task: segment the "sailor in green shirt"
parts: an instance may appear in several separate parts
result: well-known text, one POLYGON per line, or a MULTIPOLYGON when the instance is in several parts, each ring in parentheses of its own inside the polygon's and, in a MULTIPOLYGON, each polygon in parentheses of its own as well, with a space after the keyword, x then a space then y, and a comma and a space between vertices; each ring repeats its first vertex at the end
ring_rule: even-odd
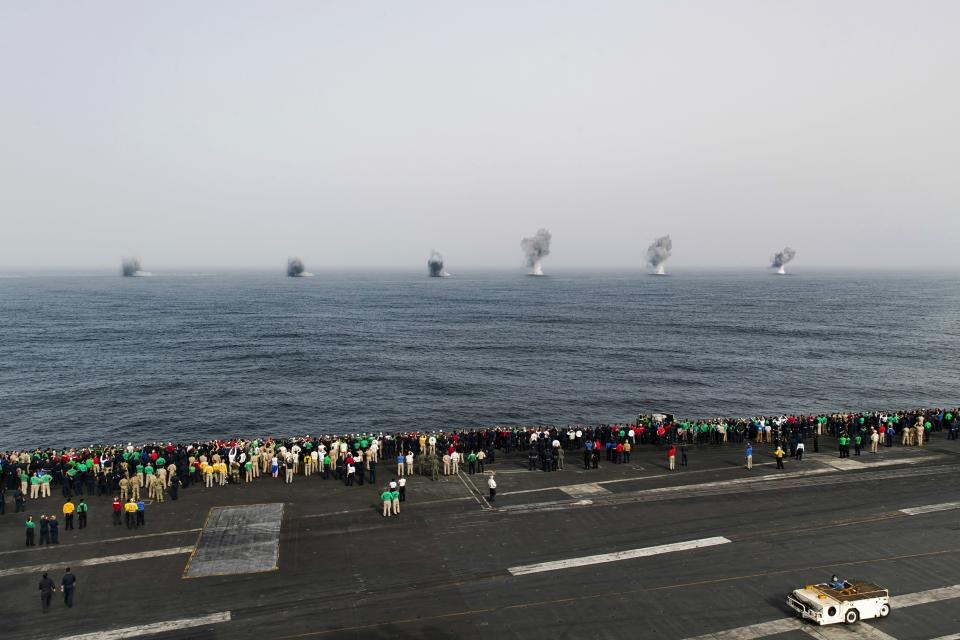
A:
POLYGON ((471 451, 467 457, 468 465, 468 474, 474 474, 476 470, 476 463, 477 457, 475 452, 471 451))
POLYGON ((26 523, 26 546, 35 546, 34 538, 34 534, 35 524, 32 517, 28 517, 26 523))
POLYGON ((40 477, 35 474, 30 477, 30 499, 36 499, 39 497, 40 483, 41 485, 40 477))
POLYGON ((20 477, 21 487, 21 491, 24 495, 24 496, 28 495, 28 487, 30 480, 30 476, 24 471, 22 471, 20 477))
POLYGON ((87 524, 87 520, 88 506, 82 498, 80 502, 76 507, 76 511, 78 515, 78 525, 80 529, 84 529, 87 524))
POLYGON ((389 490, 385 489, 381 494, 381 498, 383 505, 383 516, 388 517, 391 515, 392 495, 389 490))
POLYGON ((247 483, 252 482, 253 478, 253 463, 249 459, 244 463, 245 481, 247 483))
POLYGON ((400 494, 398 489, 395 488, 390 492, 394 516, 395 515, 399 515, 400 509, 400 499, 399 501, 400 494))
POLYGON ((52 476, 48 473, 45 472, 41 479, 41 497, 50 497, 51 493, 51 486, 52 476))

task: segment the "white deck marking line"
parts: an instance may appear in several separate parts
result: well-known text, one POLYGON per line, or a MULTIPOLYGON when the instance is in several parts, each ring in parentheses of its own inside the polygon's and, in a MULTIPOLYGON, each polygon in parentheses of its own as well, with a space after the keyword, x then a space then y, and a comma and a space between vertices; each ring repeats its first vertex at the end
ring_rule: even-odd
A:
POLYGON ((478 504, 482 510, 491 509, 489 503, 485 504, 486 500, 481 501, 481 497, 476 494, 467 483, 462 474, 458 472, 456 475, 460 480, 470 495, 478 504))
POLYGON ((932 639, 934 640, 960 640, 960 633, 956 633, 958 634, 953 634, 939 637, 937 638, 932 639))
POLYGON ((805 625, 800 629, 807 634, 819 640, 848 640, 851 638, 870 640, 897 640, 894 637, 864 622, 860 622, 854 627, 848 627, 844 625, 825 626, 805 625))
POLYGON ((785 618, 783 619, 775 620, 718 632, 701 636, 691 640, 753 640, 800 629, 805 625, 799 618, 785 618))
POLYGON ((899 511, 908 515, 918 515, 935 512, 960 509, 960 502, 951 502, 949 503, 945 503, 921 506, 909 508, 901 509, 899 511))
POLYGON ((588 496, 594 496, 600 494, 609 494, 613 492, 597 483, 585 483, 577 485, 571 485, 560 487, 560 490, 574 498, 582 498, 588 496))
MULTIPOLYGON (((480 499, 482 501, 481 506, 484 510, 492 510, 493 508, 484 494, 476 485, 473 480, 470 476, 470 474, 463 475, 469 483, 473 490, 480 499)), ((489 472, 480 474, 486 476, 487 476, 489 472)))
POLYGON ((729 539, 720 536, 629 550, 619 552, 525 565, 507 568, 509 572, 515 576, 551 571, 583 566, 638 558, 679 551, 688 550, 731 543, 729 539))
MULTIPOLYGON (((640 490, 646 493, 652 492, 675 491, 694 488, 706 488, 735 485, 757 483, 831 473, 836 473, 837 469, 829 468, 811 469, 802 471, 717 481, 697 484, 686 484, 640 490)), ((645 478, 634 478, 611 481, 602 481, 595 483, 601 485, 616 482, 637 481, 662 477, 681 477, 691 472, 676 472, 672 474, 666 474, 659 476, 652 476, 645 478)), ((568 487, 577 485, 566 485, 544 488, 506 492, 502 495, 513 495, 551 490, 563 490, 568 487)), ((755 463, 754 467, 760 466, 755 463)))
POLYGON ((941 457, 937 455, 919 455, 911 457, 901 458, 888 458, 877 460, 873 458, 864 458, 862 461, 854 458, 842 458, 831 456, 825 457, 819 457, 825 454, 817 454, 817 456, 810 459, 842 471, 849 470, 867 470, 880 467, 884 467, 898 465, 911 465, 934 460, 941 457), (870 462, 866 462, 867 459, 876 461, 870 462))
MULTIPOLYGON (((110 538, 107 539, 63 544, 57 546, 58 549, 71 548, 76 546, 135 540, 163 536, 177 535, 202 531, 200 527, 192 529, 136 535, 124 537, 110 538)), ((0 551, 0 555, 6 555, 20 553, 33 553, 45 550, 47 546, 37 546, 31 548, 6 551, 0 551)))
POLYGON ((78 567, 89 566, 175 555, 193 553, 194 546, 180 547, 109 556, 90 558, 71 561, 64 561, 28 566, 9 568, 0 570, 0 577, 31 573, 38 573, 68 567, 78 567))
MULTIPOLYGON (((609 496, 627 500, 638 495, 646 496, 693 491, 701 491, 717 488, 725 488, 756 484, 768 484, 789 479, 793 479, 811 476, 837 473, 832 469, 813 469, 799 472, 733 479, 696 484, 690 484, 676 485, 616 493, 610 491, 609 496)), ((505 509, 525 509, 529 507, 535 507, 537 503, 531 505, 511 505, 505 509)), ((514 495, 525 491, 509 492, 503 495, 514 495)), ((551 487, 562 491, 564 487, 551 487)))
MULTIPOLYGON (((682 477, 690 475, 714 472, 725 470, 729 470, 731 466, 723 466, 679 472, 675 472, 638 477, 630 477, 598 481, 594 484, 602 485, 649 480, 671 477, 682 477)), ((562 491, 565 486, 572 486, 570 485, 564 485, 506 492, 501 495, 510 495, 540 492, 558 489, 562 491)), ((775 462, 767 463, 755 463, 753 467, 770 466, 775 465, 775 462)), ((526 470, 516 470, 509 473, 531 473, 526 470)), ((582 470, 578 470, 577 473, 582 473, 582 470)), ((496 473, 503 473, 505 472, 499 471, 496 473)))
POLYGON ((61 640, 119 640, 180 630, 189 628, 193 628, 231 621, 231 612, 227 611, 193 618, 187 618, 156 623, 147 624, 64 637, 61 636, 61 640))
POLYGON ((960 584, 919 592, 897 596, 890 597, 890 605, 892 609, 907 607, 941 601, 956 598, 960 598, 960 584))
MULTIPOLYGON (((851 464, 845 464, 845 460, 830 454, 820 453, 804 455, 809 461, 827 465, 829 469, 811 470, 816 473, 853 470, 868 470, 874 468, 904 464, 909 465, 935 460, 943 457, 938 455, 925 455, 902 459, 885 459, 870 463, 863 463, 851 460, 851 464)), ((682 477, 694 474, 708 473, 732 469, 729 465, 703 469, 689 470, 639 477, 632 477, 598 481, 594 484, 602 485, 626 482, 632 482, 657 479, 669 477, 682 477)), ((559 489, 563 491, 565 486, 554 486, 550 487, 504 492, 500 495, 514 495, 540 492, 559 489)), ((802 472, 790 472, 773 476, 763 476, 773 478, 794 477, 811 473, 809 470, 802 472)), ((753 467, 773 466, 776 462, 755 462, 753 467)), ((506 472, 498 471, 498 473, 530 473, 524 470, 512 470, 506 472)), ((756 481, 763 478, 749 478, 748 480, 756 481)))
MULTIPOLYGON (((807 624, 801 621, 796 617, 791 617, 702 635, 686 640, 753 640, 797 629, 806 630, 807 624)), ((960 584, 950 586, 890 597, 890 607, 894 610, 956 598, 960 598, 960 584)), ((959 634, 936 640, 950 640, 954 638, 960 638, 959 634)), ((877 640, 883 636, 871 636, 877 640)))
MULTIPOLYGON (((368 506, 367 508, 346 510, 332 512, 316 513, 297 516, 298 519, 308 519, 358 513, 368 513, 372 510, 368 506)), ((475 499, 475 496, 465 496, 461 497, 449 498, 419 502, 415 502, 405 507, 407 509, 441 503, 461 501, 475 499)))

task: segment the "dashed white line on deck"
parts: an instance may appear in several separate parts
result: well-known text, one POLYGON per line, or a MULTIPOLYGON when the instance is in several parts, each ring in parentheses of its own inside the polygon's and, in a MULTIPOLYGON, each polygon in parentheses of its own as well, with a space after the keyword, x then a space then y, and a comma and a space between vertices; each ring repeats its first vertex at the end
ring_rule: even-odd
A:
POLYGON ((134 626, 63 637, 61 635, 61 640, 118 640, 200 627, 227 622, 231 621, 231 612, 227 611, 202 616, 134 626))
POLYGON ((900 608, 907 607, 956 598, 960 598, 960 584, 946 587, 934 589, 897 596, 890 597, 890 604, 891 608, 900 608))
POLYGON ((800 629, 807 634, 819 640, 849 640, 853 638, 868 640, 897 640, 894 637, 881 631, 875 627, 861 621, 854 627, 849 627, 845 625, 823 626, 807 625, 803 625, 800 629))
MULTIPOLYGON (((121 542, 164 536, 168 536, 199 532, 203 529, 197 528, 135 535, 123 537, 119 537, 88 541, 76 542, 57 545, 57 549, 71 548, 77 546, 90 545, 94 544, 99 545, 104 543, 121 542)), ((36 546, 29 548, 4 551, 0 551, 0 555, 41 552, 52 547, 44 546, 36 546)))
POLYGON ((116 555, 50 563, 38 565, 9 568, 0 570, 0 577, 32 573, 38 573, 68 567, 79 567, 113 563, 183 554, 191 554, 194 549, 193 545, 186 547, 179 547, 116 555))
MULTIPOLYGON (((811 469, 795 472, 749 477, 695 484, 674 485, 665 487, 660 487, 643 490, 647 492, 657 492, 674 491, 693 488, 708 488, 718 486, 759 483, 773 480, 802 477, 836 472, 836 469, 827 468, 823 469, 811 469)), ((689 472, 677 472, 652 476, 627 478, 597 482, 592 484, 603 485, 624 482, 633 482, 666 477, 682 477, 688 474, 710 471, 722 470, 718 468, 689 472)), ((568 488, 583 485, 565 485, 506 492, 502 495, 514 495, 554 490, 564 491, 568 488)), ((755 464, 754 467, 761 466, 755 464)))
POLYGON ((509 572, 515 576, 558 570, 583 566, 652 556, 661 554, 726 544, 730 543, 730 539, 719 537, 713 537, 623 551, 619 552, 525 565, 507 568, 509 572))
POLYGON ((960 509, 960 502, 951 502, 949 503, 945 503, 921 506, 909 508, 901 509, 899 511, 908 515, 918 515, 935 512, 960 509))

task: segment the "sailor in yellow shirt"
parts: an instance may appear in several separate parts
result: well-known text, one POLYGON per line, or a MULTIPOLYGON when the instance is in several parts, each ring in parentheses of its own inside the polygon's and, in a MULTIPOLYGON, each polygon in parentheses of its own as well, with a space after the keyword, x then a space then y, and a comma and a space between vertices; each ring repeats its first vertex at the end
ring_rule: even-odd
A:
POLYGON ((784 469, 783 461, 785 453, 781 446, 778 446, 774 454, 776 459, 776 469, 784 469))
POLYGON ((65 530, 73 530, 73 515, 75 510, 75 506, 72 501, 67 501, 63 506, 62 510, 65 518, 65 530))
POLYGON ((210 488, 213 484, 213 470, 212 466, 206 463, 202 463, 201 470, 203 475, 204 483, 205 487, 210 488))
POLYGON ((128 529, 134 528, 135 524, 135 519, 137 511, 137 503, 131 500, 124 504, 124 508, 126 524, 128 529))
POLYGON ((227 482, 228 472, 228 468, 226 462, 221 461, 218 465, 219 471, 219 482, 220 486, 225 486, 227 482))

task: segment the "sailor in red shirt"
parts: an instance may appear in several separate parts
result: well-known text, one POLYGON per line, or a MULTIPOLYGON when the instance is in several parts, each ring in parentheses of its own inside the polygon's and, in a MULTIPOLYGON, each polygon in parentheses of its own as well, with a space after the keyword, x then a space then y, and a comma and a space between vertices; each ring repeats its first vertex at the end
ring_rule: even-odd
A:
POLYGON ((671 444, 667 453, 668 457, 669 467, 670 471, 675 470, 676 449, 675 445, 671 444))
POLYGON ((112 503, 113 524, 117 526, 121 525, 121 511, 122 505, 119 497, 115 497, 112 503))

